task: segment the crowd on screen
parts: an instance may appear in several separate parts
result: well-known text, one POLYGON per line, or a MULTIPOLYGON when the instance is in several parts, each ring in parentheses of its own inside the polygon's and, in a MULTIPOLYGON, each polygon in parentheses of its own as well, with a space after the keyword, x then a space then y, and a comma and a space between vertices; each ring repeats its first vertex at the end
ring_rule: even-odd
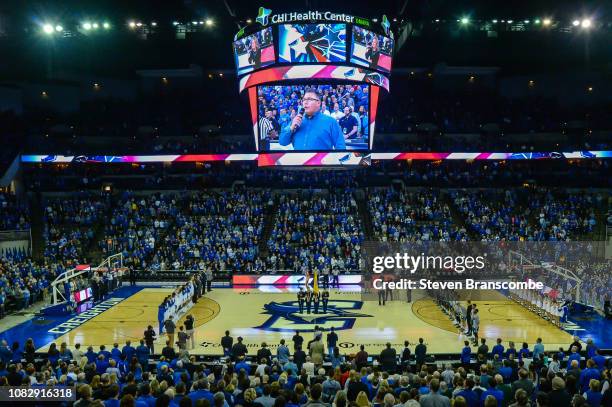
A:
POLYGON ((610 381, 612 359, 604 357, 595 343, 590 339, 585 346, 575 337, 573 343, 554 351, 545 351, 541 337, 533 344, 523 343, 519 350, 513 342, 497 338, 495 346, 483 337, 477 346, 466 341, 459 360, 452 363, 436 363, 427 350, 428 342, 421 337, 414 345, 406 341, 403 348, 395 349, 389 342, 381 352, 372 354, 362 345, 357 353, 341 354, 337 346, 343 332, 315 330, 313 337, 305 332, 271 347, 264 343, 252 356, 241 337, 234 339, 228 330, 220 342, 227 358, 201 363, 184 346, 177 351, 169 340, 159 354, 152 356, 144 339, 137 343, 114 344, 113 349, 73 346, 52 343, 46 352, 37 355, 35 341, 0 343, 0 385, 75 386, 78 393, 74 406, 167 406, 324 407, 385 407, 404 406, 511 407, 548 406, 597 407, 610 405, 612 396, 610 381))

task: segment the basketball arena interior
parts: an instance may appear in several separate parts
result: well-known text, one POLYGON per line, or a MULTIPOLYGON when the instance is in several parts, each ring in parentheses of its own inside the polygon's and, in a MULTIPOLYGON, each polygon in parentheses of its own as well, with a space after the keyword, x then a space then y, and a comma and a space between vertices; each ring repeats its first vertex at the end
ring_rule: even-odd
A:
POLYGON ((0 6, 0 398, 2 405, 36 405, 120 407, 585 407, 612 406, 612 20, 612 5, 606 2, 498 1, 446 2, 425 0, 252 2, 232 0, 34 1, 5 0, 0 6))

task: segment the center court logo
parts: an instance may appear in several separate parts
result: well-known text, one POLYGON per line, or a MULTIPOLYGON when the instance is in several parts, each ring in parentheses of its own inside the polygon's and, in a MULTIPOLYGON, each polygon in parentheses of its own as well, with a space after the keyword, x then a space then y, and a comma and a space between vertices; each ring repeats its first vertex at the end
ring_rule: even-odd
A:
POLYGON ((355 312, 362 309, 363 301, 341 300, 330 300, 328 304, 327 312, 322 314, 322 303, 319 308, 320 313, 316 314, 307 314, 304 306, 304 313, 299 313, 299 305, 297 301, 277 302, 273 302, 265 305, 265 314, 269 314, 270 318, 262 324, 254 328, 268 331, 281 332, 293 332, 296 330, 303 332, 313 332, 316 325, 323 329, 327 330, 333 327, 336 330, 344 330, 352 328, 357 318, 372 317, 371 315, 355 312))

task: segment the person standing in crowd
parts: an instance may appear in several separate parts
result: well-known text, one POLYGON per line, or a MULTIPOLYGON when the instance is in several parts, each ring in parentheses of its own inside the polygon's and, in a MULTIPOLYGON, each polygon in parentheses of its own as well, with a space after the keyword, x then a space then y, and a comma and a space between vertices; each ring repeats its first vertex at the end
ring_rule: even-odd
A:
POLYGON ((179 331, 177 336, 178 338, 178 346, 180 351, 188 349, 187 348, 187 340, 189 339, 189 335, 184 331, 184 327, 182 324, 179 328, 179 331))
POLYGON ((319 312, 320 298, 320 294, 321 293, 317 292, 313 294, 314 312, 316 314, 320 313, 319 312))
POLYGON ((473 307, 472 328, 472 332, 474 336, 474 342, 477 347, 478 344, 478 335, 480 320, 479 313, 478 309, 474 308, 473 307))
POLYGON ((173 316, 169 316, 167 320, 164 323, 164 328, 170 342, 170 346, 174 347, 175 343, 174 344, 176 326, 173 320, 173 316))
POLYGON ((397 366, 397 357, 396 350, 391 347, 391 343, 387 342, 385 349, 381 352, 379 357, 381 365, 383 370, 391 374, 395 373, 397 366))
POLYGON ((221 339, 221 344, 224 354, 224 356, 230 356, 233 344, 233 337, 230 336, 230 333, 227 329, 225 332, 225 337, 224 335, 221 339))
POLYGON ((135 270, 133 265, 130 265, 129 268, 129 277, 131 287, 136 285, 136 270, 135 270))
POLYGON ((347 140, 357 137, 358 131, 358 122, 352 114, 350 109, 348 106, 344 108, 344 116, 339 120, 339 124, 346 141, 347 140))
POLYGON ((236 360, 241 357, 244 357, 248 351, 246 346, 242 343, 243 339, 240 335, 237 339, 237 343, 235 343, 232 347, 231 354, 233 359, 236 360))
POLYGON ((422 365, 425 363, 425 359, 427 354, 427 348, 425 344, 424 345, 424 340, 423 338, 419 338, 419 343, 415 348, 415 356, 416 362, 417 372, 421 370, 422 365))
POLYGON ((213 272, 212 268, 208 267, 205 272, 206 276, 206 280, 207 290, 209 292, 212 290, 213 272))
POLYGON ((190 346, 189 349, 193 349, 195 348, 194 327, 194 322, 195 324, 194 318, 190 313, 186 318, 184 322, 186 333, 189 337, 190 346))
POLYGON ((303 314, 304 310, 304 306, 305 298, 306 294, 304 293, 303 288, 300 287, 300 289, 297 295, 299 310, 299 314, 303 314))
POLYGON ((140 340, 140 344, 136 349, 136 357, 139 363, 141 364, 143 371, 148 371, 148 362, 150 353, 151 353, 149 348, 145 345, 145 340, 143 339, 144 340, 140 340))
POLYGON ((312 292, 309 290, 307 290, 306 295, 306 302, 307 314, 310 314, 312 306, 313 298, 312 292))
POLYGON ((164 330, 164 326, 166 309, 166 298, 158 307, 158 316, 159 328, 159 332, 160 336, 162 334, 164 330))
POLYGON ((300 335, 299 331, 296 330, 292 340, 294 344, 294 351, 295 351, 299 348, 301 348, 304 341, 304 338, 300 335))
MULTIPOLYGON (((325 290, 322 295, 323 311, 324 314, 328 313, 327 312, 328 307, 329 297, 330 296, 329 291, 325 290)), ((332 328, 333 330, 333 327, 332 328)))
POLYGON ((156 334, 152 326, 150 324, 145 332, 144 330, 144 336, 145 342, 150 351, 151 354, 154 354, 154 342, 156 338, 156 334))
POLYGON ((468 304, 466 308, 466 315, 467 331, 464 333, 467 335, 471 335, 472 333, 472 310, 473 306, 470 300, 468 300, 467 303, 468 304))
POLYGON ((335 331, 334 327, 331 327, 326 339, 328 350, 328 351, 330 358, 333 356, 333 352, 336 345, 338 341, 338 336, 336 332, 335 331))

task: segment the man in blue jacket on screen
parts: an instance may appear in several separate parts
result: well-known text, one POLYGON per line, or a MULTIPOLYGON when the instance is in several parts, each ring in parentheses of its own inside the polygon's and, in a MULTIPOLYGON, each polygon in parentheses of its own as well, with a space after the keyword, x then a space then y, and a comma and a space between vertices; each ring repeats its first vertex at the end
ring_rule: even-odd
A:
POLYGON ((343 134, 338 123, 335 119, 320 112, 321 104, 320 96, 315 91, 306 91, 302 100, 302 107, 298 115, 295 116, 290 125, 286 126, 282 128, 279 140, 280 145, 286 146, 292 143, 294 150, 310 150, 314 151, 337 150, 346 150, 346 146, 343 134))

